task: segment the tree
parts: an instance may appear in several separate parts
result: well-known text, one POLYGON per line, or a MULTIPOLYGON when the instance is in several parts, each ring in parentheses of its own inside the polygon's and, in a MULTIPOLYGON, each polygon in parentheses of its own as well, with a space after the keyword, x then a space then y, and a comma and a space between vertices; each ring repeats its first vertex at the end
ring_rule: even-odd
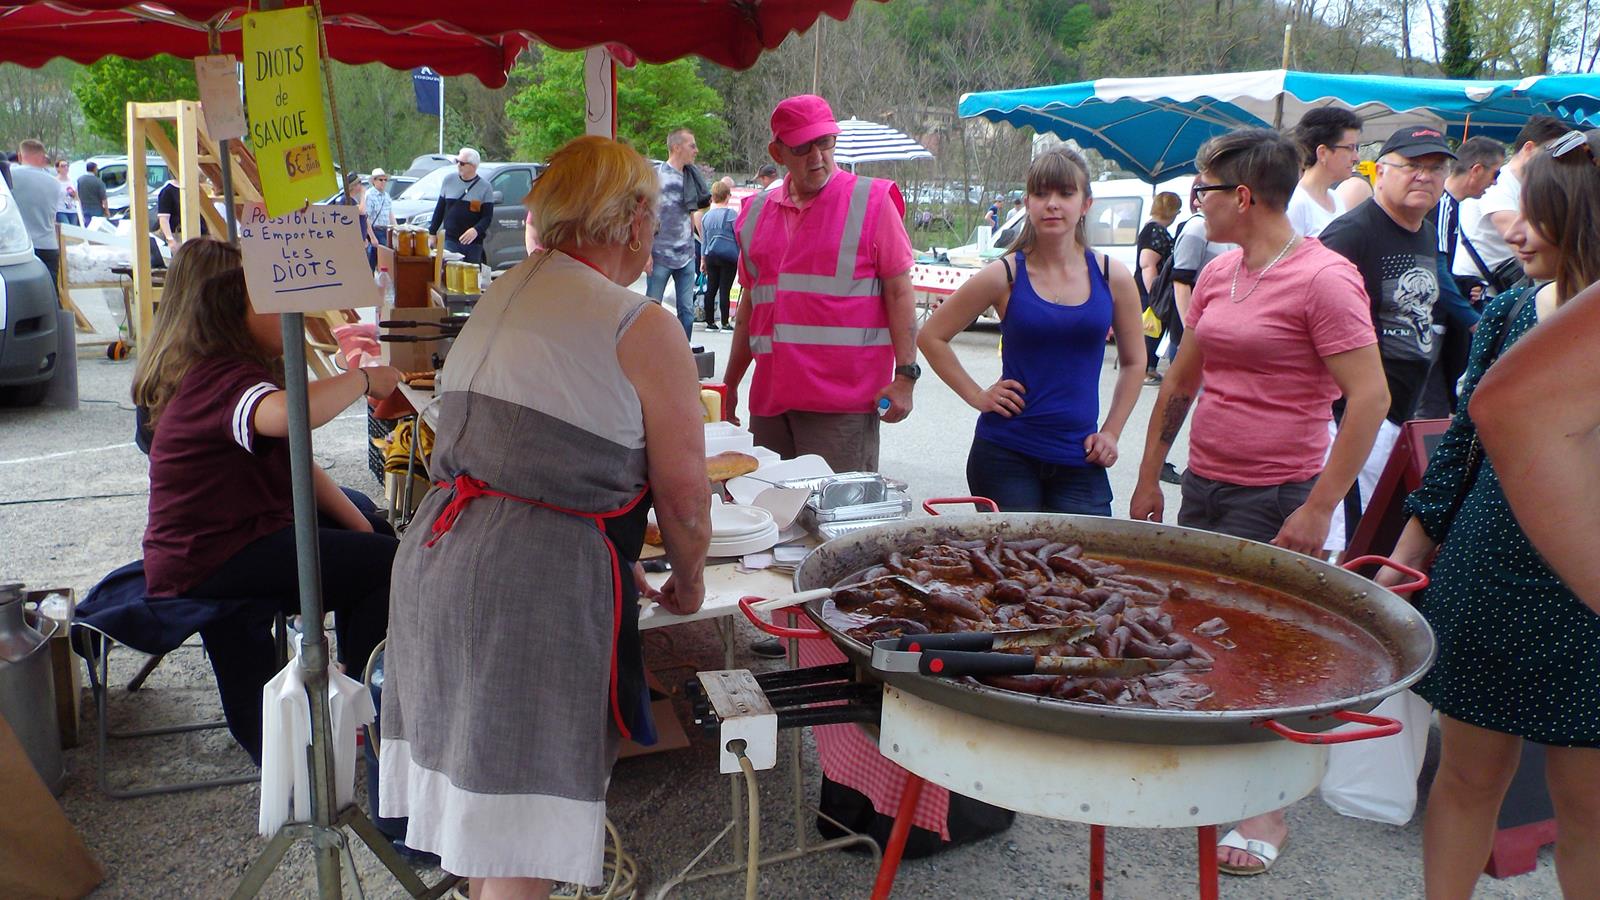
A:
POLYGON ((1480 64, 1474 57, 1471 16, 1467 0, 1447 0, 1445 9, 1444 44, 1439 66, 1446 77, 1467 79, 1476 77, 1480 64))
POLYGON ((0 113, 0 133, 13 143, 8 149, 15 150, 15 141, 32 138, 42 141, 50 154, 62 158, 78 158, 108 151, 120 145, 89 134, 72 89, 73 78, 79 67, 66 60, 55 59, 34 70, 11 64, 0 64, 0 113))
POLYGON ((73 80, 73 88, 90 132, 124 147, 127 141, 126 106, 127 102, 154 102, 184 99, 194 100, 198 97, 193 62, 162 54, 146 60, 133 60, 117 57, 106 57, 81 69, 73 80))
MULTIPOLYGON (((633 69, 617 69, 617 137, 649 157, 665 158, 667 133, 686 126, 695 134, 702 163, 715 166, 723 162, 727 154, 728 127, 721 115, 724 105, 721 96, 701 79, 692 60, 685 59, 662 65, 641 64, 633 69)), ((584 133, 583 54, 546 51, 536 65, 513 69, 513 78, 523 79, 527 86, 518 91, 506 107, 512 147, 526 159, 544 159, 566 142, 584 133)))

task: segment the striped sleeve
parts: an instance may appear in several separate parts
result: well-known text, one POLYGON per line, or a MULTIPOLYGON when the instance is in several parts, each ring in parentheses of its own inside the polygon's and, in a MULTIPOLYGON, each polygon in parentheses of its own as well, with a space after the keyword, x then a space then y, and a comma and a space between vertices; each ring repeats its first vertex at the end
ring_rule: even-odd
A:
POLYGON ((253 453, 253 445, 255 434, 253 419, 255 410, 264 399, 279 388, 270 382, 262 381, 249 386, 242 392, 233 408, 231 419, 232 437, 237 444, 247 451, 253 453))

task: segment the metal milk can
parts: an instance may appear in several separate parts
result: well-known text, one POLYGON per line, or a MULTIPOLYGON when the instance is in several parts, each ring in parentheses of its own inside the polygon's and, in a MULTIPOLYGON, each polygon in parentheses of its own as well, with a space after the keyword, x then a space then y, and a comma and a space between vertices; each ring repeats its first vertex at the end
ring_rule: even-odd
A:
POLYGON ((0 713, 14 732, 44 784, 58 796, 64 784, 65 770, 57 719, 49 640, 62 625, 53 620, 40 618, 43 634, 25 620, 23 606, 23 584, 0 584, 0 713))

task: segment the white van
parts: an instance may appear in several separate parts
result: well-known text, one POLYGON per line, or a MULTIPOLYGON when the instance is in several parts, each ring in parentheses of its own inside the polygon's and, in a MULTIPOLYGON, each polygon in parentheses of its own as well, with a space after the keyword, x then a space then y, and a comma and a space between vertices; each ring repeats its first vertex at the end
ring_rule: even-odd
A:
MULTIPOLYGON (((1132 271, 1137 265, 1137 235, 1149 218, 1154 196, 1163 191, 1175 192, 1180 198, 1179 223, 1189 217, 1187 199, 1193 176, 1187 175, 1165 181, 1155 186, 1136 179, 1116 179, 1093 182, 1089 187, 1093 202, 1088 213, 1087 236, 1090 247, 1120 261, 1132 271)), ((984 226, 974 230, 972 242, 958 247, 934 248, 935 255, 942 255, 949 263, 919 263, 913 267, 913 284, 919 295, 919 306, 930 309, 989 261, 1002 255, 1020 229, 1026 212, 1018 207, 1008 213, 999 230, 992 232, 984 226)), ((979 318, 983 321, 994 322, 992 311, 979 318)))

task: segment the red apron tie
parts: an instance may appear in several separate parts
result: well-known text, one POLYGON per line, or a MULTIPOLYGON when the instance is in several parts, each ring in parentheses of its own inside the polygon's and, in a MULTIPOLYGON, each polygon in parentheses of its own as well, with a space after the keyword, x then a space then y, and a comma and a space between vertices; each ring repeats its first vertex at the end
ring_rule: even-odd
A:
POLYGON ((618 646, 620 635, 623 591, 620 558, 606 530, 605 521, 631 512, 649 491, 648 485, 619 509, 597 513, 570 509, 492 489, 485 482, 462 472, 452 482, 436 481, 435 486, 442 489, 454 489, 455 495, 438 515, 431 526, 432 537, 423 546, 432 548, 452 528, 468 505, 480 497, 496 497, 542 508, 591 521, 605 539, 611 563, 613 611, 610 669, 611 675, 609 692, 613 719, 624 739, 631 739, 631 733, 624 722, 617 694, 618 668, 618 646))

